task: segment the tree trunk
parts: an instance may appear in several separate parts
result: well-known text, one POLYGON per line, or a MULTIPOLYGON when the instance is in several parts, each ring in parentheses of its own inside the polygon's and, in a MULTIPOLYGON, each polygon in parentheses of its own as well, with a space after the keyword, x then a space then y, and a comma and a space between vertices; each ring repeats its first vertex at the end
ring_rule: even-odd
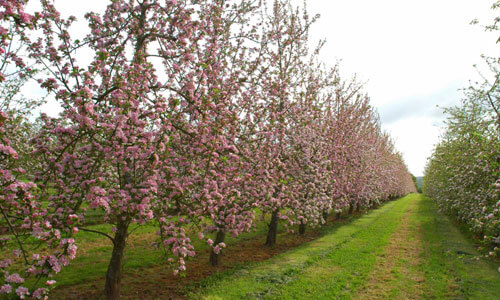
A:
POLYGON ((350 216, 353 212, 354 208, 354 204, 352 203, 349 204, 349 209, 348 213, 350 216))
POLYGON ((340 220, 342 216, 342 211, 341 213, 340 211, 336 213, 336 220, 340 220))
POLYGON ((356 205, 356 212, 359 212, 361 207, 361 206, 358 202, 356 205))
POLYGON ((329 215, 328 210, 323 210, 323 214, 324 224, 326 227, 328 219, 329 215))
POLYGON ((271 220, 268 226, 268 232, 266 241, 265 245, 268 246, 274 246, 276 243, 278 224, 279 219, 278 218, 278 209, 277 209, 273 211, 272 215, 271 220))
MULTIPOLYGON (((220 262, 222 253, 222 249, 219 250, 219 253, 215 253, 213 249, 213 247, 210 254, 210 264, 213 266, 218 266, 220 262)), ((216 246, 220 243, 224 242, 225 238, 225 232, 221 230, 217 232, 216 238, 214 243, 216 246)))
POLYGON ((111 259, 109 263, 106 275, 105 289, 106 299, 109 300, 116 300, 120 299, 120 284, 122 273, 122 267, 124 250, 126 245, 126 241, 128 234, 128 223, 123 221, 119 220, 117 224, 117 228, 114 239, 113 245, 113 249, 111 259))
POLYGON ((300 235, 304 235, 306 230, 306 223, 302 222, 299 225, 299 233, 300 235))

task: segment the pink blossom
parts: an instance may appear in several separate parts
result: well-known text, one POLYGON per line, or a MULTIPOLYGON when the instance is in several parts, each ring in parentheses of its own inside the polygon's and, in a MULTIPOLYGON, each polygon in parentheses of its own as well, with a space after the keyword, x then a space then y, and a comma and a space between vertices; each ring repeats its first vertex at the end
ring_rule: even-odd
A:
POLYGON ((54 280, 48 280, 47 279, 46 284, 50 286, 56 284, 56 281, 54 280))
POLYGON ((36 299, 42 299, 42 297, 44 297, 47 292, 47 289, 45 288, 39 288, 34 291, 32 296, 36 299))
POLYGON ((21 286, 16 289, 16 293, 20 298, 21 299, 25 299, 29 294, 29 290, 26 288, 21 286))
POLYGON ((72 259, 74 259, 76 257, 77 247, 76 245, 72 244, 70 245, 69 245, 67 249, 69 258, 72 259))
POLYGON ((23 283, 24 281, 24 279, 20 277, 20 275, 16 273, 13 274, 5 278, 5 282, 18 283, 23 283))
POLYGON ((0 294, 8 294, 12 292, 12 286, 9 284, 5 284, 0 287, 0 294))

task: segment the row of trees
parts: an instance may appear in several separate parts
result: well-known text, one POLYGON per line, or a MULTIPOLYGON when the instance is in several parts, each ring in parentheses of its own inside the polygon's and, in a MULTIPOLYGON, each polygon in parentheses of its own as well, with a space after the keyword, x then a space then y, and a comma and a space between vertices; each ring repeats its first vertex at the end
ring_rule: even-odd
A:
POLYGON ((488 245, 492 245, 490 255, 499 254, 500 246, 500 156, 499 119, 496 110, 499 103, 498 96, 498 72, 493 86, 468 89, 461 106, 447 109, 448 117, 446 131, 440 142, 436 147, 426 167, 423 188, 424 193, 436 200, 442 210, 468 225, 473 232, 488 245), (489 98, 496 100, 490 103, 489 98))
POLYGON ((226 234, 236 236, 253 228, 257 210, 271 217, 266 245, 275 245, 278 222, 299 226, 299 230, 325 223, 329 214, 370 208, 385 200, 413 192, 415 187, 400 154, 396 152, 389 136, 381 131, 377 114, 355 80, 341 80, 337 66, 328 69, 317 59, 322 43, 312 50, 308 46, 309 29, 317 17, 311 18, 304 9, 294 8, 288 0, 276 0, 271 3, 249 0, 112 0, 103 15, 91 12, 86 15, 90 31, 83 37, 70 35, 74 17, 64 19, 49 0, 40 1, 41 12, 28 14, 24 10, 27 0, 0 1, 2 25, 1 32, 3 57, 2 82, 34 78, 63 109, 57 119, 42 115, 38 126, 29 127, 32 134, 25 136, 9 124, 20 115, 11 109, 1 113, 0 192, 1 223, 10 233, 1 237, 0 248, 16 250, 1 261, 0 293, 12 296, 44 298, 55 281, 41 283, 76 256, 75 233, 82 229, 106 236, 114 246, 106 277, 105 291, 108 299, 119 299, 122 262, 130 225, 149 223, 158 224, 159 245, 177 272, 185 270, 185 260, 196 254, 187 230, 194 227, 211 248, 211 264, 218 265, 226 234), (109 232, 99 232, 84 225, 88 211, 102 211, 102 222, 113 225, 109 232), (36 254, 36 241, 47 246, 36 254))
MULTIPOLYGON (((426 166, 423 188, 424 193, 435 199, 442 210, 469 226, 472 232, 482 239, 489 250, 489 255, 500 255, 500 101, 500 58, 484 56, 485 61, 489 69, 483 75, 483 82, 474 85, 464 90, 464 98, 460 106, 449 108, 445 110, 448 116, 446 124, 446 130, 440 142, 436 147, 426 166)), ((496 19, 494 24, 485 28, 491 31, 498 31, 497 25, 500 19, 496 19)), ((500 2, 496 1, 494 8, 500 7, 500 2)))

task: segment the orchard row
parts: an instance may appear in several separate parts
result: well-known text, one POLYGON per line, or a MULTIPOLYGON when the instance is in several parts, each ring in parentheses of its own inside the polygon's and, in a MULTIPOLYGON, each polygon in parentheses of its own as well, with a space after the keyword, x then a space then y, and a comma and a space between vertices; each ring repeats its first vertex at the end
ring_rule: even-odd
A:
MULTIPOLYGON (((499 106, 499 74, 497 69, 496 78, 493 87, 488 83, 482 86, 468 89, 462 102, 461 106, 448 109, 448 119, 446 131, 441 141, 436 147, 426 167, 423 185, 423 191, 438 202, 441 209, 461 222, 465 223, 478 238, 484 242, 489 255, 494 256, 500 254, 500 151, 499 126, 500 116, 497 110, 499 106)), ((498 60, 489 61, 498 68, 498 60)))
MULTIPOLYGON (((483 56, 487 70, 481 74, 484 81, 471 86, 464 90, 464 97, 460 106, 445 109, 448 116, 445 133, 437 146, 426 167, 423 185, 423 191, 438 202, 440 208, 460 221, 468 225, 472 232, 484 242, 488 255, 495 256, 500 254, 500 58, 483 56)), ((497 16, 492 25, 485 26, 486 30, 497 33, 500 20, 497 16)), ((496 1, 492 8, 497 10, 500 6, 500 2, 496 1)))
MULTIPOLYGON (((63 108, 58 118, 42 115, 39 126, 28 126, 19 108, 1 112, 0 185, 1 224, 10 230, 2 239, 2 247, 15 249, 16 258, 7 255, 1 263, 0 294, 44 298, 55 281, 43 279, 68 264, 78 253, 73 235, 82 229, 106 236, 114 245, 106 277, 105 291, 108 299, 118 299, 123 256, 131 224, 158 223, 159 243, 176 272, 185 272, 185 261, 196 254, 188 231, 195 230, 211 247, 211 264, 218 265, 226 234, 236 236, 253 228, 258 214, 271 216, 266 245, 275 245, 278 223, 304 228, 325 223, 329 214, 370 208, 386 200, 413 192, 415 187, 400 154, 396 152, 389 136, 381 131, 378 116, 357 81, 341 79, 337 65, 329 69, 317 58, 323 42, 312 50, 309 45, 309 30, 317 17, 310 17, 306 10, 293 7, 288 0, 278 0, 271 3, 247 0, 113 0, 102 15, 90 11, 85 18, 90 31, 84 36, 74 36, 74 17, 63 18, 50 1, 41 1, 40 12, 27 14, 24 9, 26 0, 1 1, 1 34, 4 63, 2 79, 6 88, 33 79, 63 108), (112 232, 99 232, 85 226, 87 213, 102 211, 102 222, 114 225, 112 232), (48 246, 47 251, 36 253, 22 242, 35 239, 48 246), (28 288, 24 281, 36 277, 38 285, 28 288), (18 129, 33 128, 29 136, 18 129)), ((2 100, 7 108, 19 98, 13 96, 2 100)))

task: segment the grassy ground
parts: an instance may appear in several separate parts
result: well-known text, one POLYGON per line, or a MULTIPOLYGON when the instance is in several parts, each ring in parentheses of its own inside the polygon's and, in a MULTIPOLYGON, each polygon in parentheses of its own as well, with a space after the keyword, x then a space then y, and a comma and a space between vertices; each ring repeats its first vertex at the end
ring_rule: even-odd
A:
POLYGON ((405 210, 410 203, 411 198, 407 198, 392 202, 347 225, 332 229, 330 233, 312 242, 249 269, 243 269, 235 273, 208 284, 206 288, 189 296, 194 299, 297 299, 327 299, 338 296, 348 295, 361 286, 375 266, 377 255, 381 253, 399 222, 405 210))
POLYGON ((418 212, 415 216, 415 220, 421 224, 421 233, 423 237, 423 264, 419 267, 425 275, 426 282, 424 299, 440 299, 444 298, 453 299, 500 299, 500 261, 481 258, 480 254, 466 233, 460 231, 448 218, 437 212, 436 204, 428 198, 422 196, 418 212))
POLYGON ((424 196, 413 194, 388 204, 347 225, 331 229, 327 234, 318 239, 286 253, 279 255, 261 263, 213 276, 203 281, 200 288, 188 296, 193 299, 498 299, 500 292, 500 273, 497 269, 500 262, 482 259, 474 246, 446 217, 438 213, 432 201, 424 196))
MULTIPOLYGON (((386 204, 362 216, 350 216, 346 219, 315 230, 310 230, 303 236, 286 232, 281 228, 277 247, 263 247, 266 228, 265 222, 260 222, 255 231, 239 237, 228 239, 221 266, 214 268, 208 265, 208 248, 200 241, 195 241, 197 248, 202 249, 194 259, 188 261, 188 272, 186 277, 175 277, 162 259, 160 251, 154 250, 151 244, 156 238, 154 226, 143 226, 137 229, 128 241, 122 285, 122 299, 366 299, 499 299, 500 291, 500 262, 482 258, 469 238, 444 216, 440 214, 432 201, 424 196, 414 194, 386 204)), ((58 284, 52 299, 101 299, 105 273, 111 251, 111 244, 105 237, 82 231, 78 235, 80 256, 57 276, 58 284)), ((110 231, 109 225, 95 225, 90 228, 110 231)))
MULTIPOLYGON (((323 233, 323 228, 309 230, 304 236, 286 232, 282 226, 279 227, 278 244, 274 247, 263 247, 267 225, 265 220, 258 223, 255 231, 243 234, 237 238, 227 237, 225 243, 229 246, 224 252, 221 266, 215 268, 208 265, 208 247, 193 234, 193 241, 197 251, 197 256, 187 262, 188 272, 185 277, 173 276, 172 271, 165 262, 160 251, 154 249, 151 245, 157 238, 155 233, 156 227, 147 225, 137 228, 128 240, 125 256, 124 271, 124 277, 122 281, 122 299, 174 299, 183 298, 187 291, 196 287, 195 283, 214 274, 219 274, 227 270, 233 270, 256 262, 265 260, 275 255, 292 249, 305 242, 313 240, 323 233)), ((76 259, 57 276, 57 287, 54 293, 54 299, 101 299, 104 283, 104 277, 112 248, 109 240, 99 235, 80 231, 77 235, 79 253, 76 259)), ((97 225, 88 227, 109 233, 109 225, 97 225)), ((335 226, 348 222, 355 217, 351 216, 335 226)))

